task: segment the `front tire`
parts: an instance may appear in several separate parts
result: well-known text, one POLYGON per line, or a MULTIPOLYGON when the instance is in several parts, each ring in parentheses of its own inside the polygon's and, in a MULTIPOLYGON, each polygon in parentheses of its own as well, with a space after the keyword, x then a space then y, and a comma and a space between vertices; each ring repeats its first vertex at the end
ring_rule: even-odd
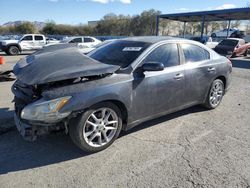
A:
POLYGON ((7 50, 7 54, 10 55, 18 55, 20 52, 19 48, 16 46, 9 46, 7 50))
POLYGON ((219 106, 220 103, 223 97, 224 93, 224 84, 221 79, 218 79, 214 80, 211 86, 205 102, 204 107, 206 107, 208 109, 214 109, 219 106))
POLYGON ((89 108, 88 110, 81 114, 76 118, 71 121, 69 125, 69 134, 73 142, 80 148, 86 152, 91 153, 98 152, 105 149, 111 145, 116 139, 119 135, 122 128, 122 118, 120 109, 112 103, 108 102, 103 102, 89 108))

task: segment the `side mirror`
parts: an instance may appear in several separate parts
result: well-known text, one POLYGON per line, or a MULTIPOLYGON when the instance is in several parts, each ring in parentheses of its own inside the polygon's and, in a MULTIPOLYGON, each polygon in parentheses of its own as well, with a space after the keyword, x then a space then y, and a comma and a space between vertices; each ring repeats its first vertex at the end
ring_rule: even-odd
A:
POLYGON ((163 63, 155 62, 146 62, 148 63, 144 63, 142 67, 142 70, 145 71, 160 71, 164 70, 164 66, 163 63))

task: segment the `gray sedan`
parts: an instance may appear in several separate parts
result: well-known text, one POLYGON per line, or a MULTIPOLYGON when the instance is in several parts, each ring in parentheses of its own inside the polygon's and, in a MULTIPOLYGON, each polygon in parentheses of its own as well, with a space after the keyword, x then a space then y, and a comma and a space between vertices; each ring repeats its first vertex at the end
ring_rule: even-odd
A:
POLYGON ((54 131, 63 130, 70 135, 75 144, 85 151, 90 152, 98 152, 110 146, 119 135, 122 130, 127 130, 145 121, 196 105, 201 104, 209 109, 215 109, 220 103, 223 96, 229 87, 232 68, 231 62, 198 42, 170 37, 134 37, 114 41, 95 50, 86 56, 81 53, 76 47, 68 46, 48 47, 19 61, 14 68, 17 79, 12 88, 15 98, 15 120, 17 128, 25 139, 31 141, 35 140, 37 136, 50 133, 54 131))

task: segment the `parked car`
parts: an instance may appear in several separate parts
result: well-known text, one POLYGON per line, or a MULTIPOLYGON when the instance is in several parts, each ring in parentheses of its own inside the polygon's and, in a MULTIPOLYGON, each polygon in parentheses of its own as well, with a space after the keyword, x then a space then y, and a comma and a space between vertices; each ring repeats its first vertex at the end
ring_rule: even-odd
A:
POLYGON ((211 34, 212 39, 213 38, 220 37, 225 37, 223 38, 227 37, 238 38, 243 38, 245 35, 244 31, 240 31, 240 30, 235 28, 231 28, 228 30, 229 29, 225 29, 218 31, 217 31, 211 34), (228 32, 228 36, 227 34, 228 32))
POLYGON ((232 38, 228 38, 223 40, 216 46, 214 50, 218 53, 225 56, 230 57, 235 57, 241 55, 247 56, 249 45, 248 43, 246 46, 244 39, 232 38))
POLYGON ((78 45, 79 46, 84 45, 82 46, 92 47, 100 43, 101 43, 101 41, 93 37, 86 36, 84 37, 69 37, 61 41, 61 43, 77 43, 78 45))
POLYGON ((204 36, 202 38, 199 36, 197 37, 196 35, 195 37, 191 37, 190 39, 195 41, 200 42, 210 48, 212 49, 216 48, 214 47, 217 46, 219 42, 213 41, 212 37, 204 36))
POLYGON ((218 54, 200 43, 194 41, 169 37, 154 37, 134 37, 115 41, 93 51, 86 56, 81 53, 77 47, 54 48, 52 54, 50 48, 45 48, 21 60, 15 65, 14 70, 17 79, 12 88, 15 98, 15 121, 17 128, 23 137, 28 140, 34 140, 40 135, 62 129, 68 132, 74 143, 86 152, 98 152, 110 146, 119 135, 122 130, 127 130, 145 121, 195 105, 202 104, 210 110, 218 107, 230 83, 232 67, 231 62, 226 58, 218 54))
POLYGON ((31 50, 35 50, 40 49, 45 45, 46 45, 46 39, 44 35, 38 34, 25 34, 15 39, 3 40, 0 41, 0 49, 9 55, 17 55, 23 51, 31 50))
POLYGON ((94 45, 93 47, 84 46, 82 45, 78 46, 78 47, 82 53, 86 55, 87 54, 94 50, 103 46, 116 40, 117 39, 110 39, 112 40, 107 40, 97 44, 98 45, 94 45))
POLYGON ((47 37, 46 39, 46 43, 49 44, 56 44, 60 43, 60 40, 58 40, 54 38, 47 37))

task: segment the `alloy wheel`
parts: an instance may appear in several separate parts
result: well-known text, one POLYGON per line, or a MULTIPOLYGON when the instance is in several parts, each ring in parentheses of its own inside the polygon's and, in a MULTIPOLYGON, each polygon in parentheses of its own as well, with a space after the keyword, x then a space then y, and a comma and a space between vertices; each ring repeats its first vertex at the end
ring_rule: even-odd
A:
POLYGON ((223 95, 223 84, 220 82, 215 82, 212 88, 211 89, 209 99, 211 105, 215 107, 220 103, 223 95))
POLYGON ((117 131, 118 125, 118 116, 115 111, 109 108, 101 108, 97 110, 96 110, 90 114, 90 115, 85 122, 83 129, 83 136, 86 143, 93 147, 100 147, 105 145, 110 142, 115 135, 117 131))

